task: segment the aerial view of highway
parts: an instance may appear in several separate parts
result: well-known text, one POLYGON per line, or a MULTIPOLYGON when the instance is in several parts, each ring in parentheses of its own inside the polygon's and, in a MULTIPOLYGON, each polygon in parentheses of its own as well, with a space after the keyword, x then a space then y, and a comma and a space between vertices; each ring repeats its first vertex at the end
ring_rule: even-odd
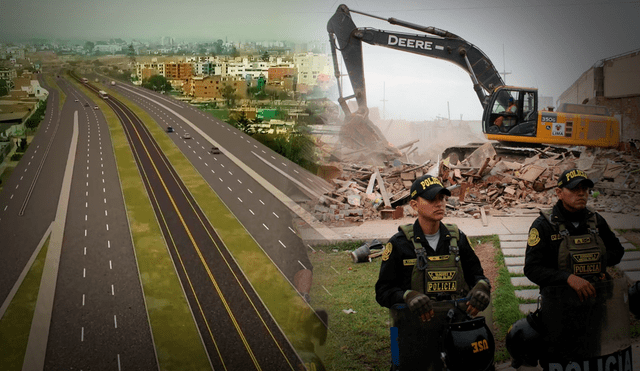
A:
POLYGON ((302 369, 323 364, 314 351, 311 329, 324 324, 306 302, 307 291, 295 288, 313 268, 295 226, 309 218, 294 203, 327 191, 327 183, 226 123, 205 115, 188 105, 127 83, 100 84, 100 78, 81 78, 71 70, 40 75, 41 84, 52 91, 41 130, 34 137, 19 166, 1 194, 0 234, 11 249, 3 249, 1 291, 5 319, 19 311, 19 289, 36 271, 42 276, 30 295, 36 296, 33 321, 23 329, 24 349, 17 345, 17 361, 23 369, 162 369, 162 365, 185 362, 172 353, 188 348, 194 369, 302 369), (143 251, 145 234, 135 231, 148 223, 155 224, 154 252, 143 251), (185 326, 191 330, 174 333, 176 338, 184 337, 185 344, 169 346, 172 329, 185 326), (153 290, 163 290, 165 285, 172 285, 177 297, 168 290, 161 299, 171 303, 158 303, 153 290), (150 212, 143 221, 139 197, 126 195, 133 186, 150 212), (181 315, 173 325, 163 322, 177 310, 181 315), (173 277, 161 274, 158 281, 149 276, 165 271, 173 277), (215 203, 202 203, 203 195, 215 203), (153 309, 165 305, 172 309, 153 309))

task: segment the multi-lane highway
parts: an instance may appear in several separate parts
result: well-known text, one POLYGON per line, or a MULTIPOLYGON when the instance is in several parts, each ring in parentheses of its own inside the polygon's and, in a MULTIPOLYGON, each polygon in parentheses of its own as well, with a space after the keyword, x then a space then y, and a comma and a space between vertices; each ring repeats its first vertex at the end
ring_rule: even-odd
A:
POLYGON ((242 369, 272 370, 299 369, 302 363, 244 276, 220 238, 147 129, 128 107, 114 99, 108 99, 108 103, 117 114, 124 127, 153 206, 159 218, 160 224, 202 335, 214 368, 231 370, 242 369))
MULTIPOLYGON (((63 248, 61 254, 49 335, 47 346, 45 369, 56 370, 62 367, 77 369, 99 368, 152 370, 158 368, 134 253, 117 170, 107 124, 101 111, 94 109, 93 97, 86 96, 70 83, 59 81, 59 85, 68 97, 62 112, 78 112, 78 141, 65 226, 63 248)), ((66 115, 61 121, 67 121, 66 115)))
POLYGON ((159 94, 128 85, 117 84, 114 90, 126 97, 148 112, 164 130, 170 125, 176 132, 167 133, 217 194, 267 253, 288 279, 293 282, 295 273, 303 269, 311 269, 307 254, 308 250, 297 233, 293 219, 298 217, 292 210, 293 199, 299 202, 325 193, 330 187, 327 182, 277 154, 249 136, 221 121, 191 106, 159 94), (213 144, 221 149, 223 156, 214 156, 209 152, 213 144), (192 139, 184 139, 184 133, 189 133, 192 139))
MULTIPOLYGON (((63 237, 55 273, 55 298, 49 309, 50 322, 45 320, 46 331, 35 332, 45 337, 46 356, 42 362, 45 369, 158 369, 158 363, 134 252, 115 159, 105 119, 93 101, 97 96, 87 96, 74 84, 60 78, 56 82, 68 98, 58 113, 58 92, 52 88, 45 121, 0 197, 0 233, 3 243, 0 253, 0 304, 6 300, 47 229, 54 225, 63 225, 63 237), (63 222, 55 219, 59 196, 66 186, 69 197, 63 222), (62 185, 68 158, 73 165, 67 186, 62 185)), ((212 366, 216 369, 304 369, 303 362, 250 284, 220 237, 148 130, 128 107, 113 98, 106 102, 121 121, 162 232, 212 366)), ((297 272, 312 269, 303 244, 294 227, 295 202, 322 194, 329 187, 325 182, 271 151, 255 140, 185 104, 132 86, 119 85, 114 90, 148 112, 164 130, 171 125, 176 131, 167 134, 288 280, 293 282, 297 272), (222 148, 222 154, 211 153, 212 144, 222 148)))

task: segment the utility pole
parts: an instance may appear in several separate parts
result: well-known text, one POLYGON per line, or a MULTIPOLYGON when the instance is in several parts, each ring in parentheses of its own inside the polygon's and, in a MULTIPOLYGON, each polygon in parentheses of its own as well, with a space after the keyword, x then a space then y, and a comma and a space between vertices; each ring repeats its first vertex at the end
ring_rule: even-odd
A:
POLYGON ((386 119, 386 102, 387 100, 385 99, 386 87, 386 82, 383 82, 383 99, 381 100, 383 103, 383 113, 382 118, 385 119, 386 119))
POLYGON ((504 43, 503 46, 503 72, 501 73, 503 76, 503 80, 506 86, 506 76, 507 74, 511 74, 511 72, 506 72, 505 56, 505 52, 504 43))

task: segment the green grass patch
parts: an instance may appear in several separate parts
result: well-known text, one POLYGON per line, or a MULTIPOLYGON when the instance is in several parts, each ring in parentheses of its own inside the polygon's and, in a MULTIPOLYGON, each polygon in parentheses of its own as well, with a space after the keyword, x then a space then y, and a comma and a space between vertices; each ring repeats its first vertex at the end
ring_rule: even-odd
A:
POLYGON ((309 336, 302 324, 310 318, 316 320, 308 306, 293 287, 273 264, 269 258, 253 238, 244 228, 178 148, 152 118, 148 114, 114 91, 109 91, 115 98, 128 105, 144 123, 150 131, 156 141, 196 200, 219 235, 268 309, 287 337, 305 360, 304 349, 299 348, 309 336))
POLYGON ((374 289, 381 263, 381 259, 375 259, 370 263, 353 263, 349 254, 345 251, 334 252, 332 247, 326 246, 318 249, 309 256, 314 267, 314 284, 311 291, 312 303, 316 309, 325 309, 329 315, 329 326, 330 330, 324 354, 327 370, 388 370, 390 365, 390 323, 389 310, 376 303, 374 289), (357 313, 346 314, 342 311, 352 309, 357 313))
MULTIPOLYGON (((189 308, 151 204, 122 127, 114 112, 101 99, 96 99, 97 104, 107 119, 125 201, 128 216, 148 313, 159 362, 160 369, 169 371, 178 370, 212 370, 197 328, 189 308)), ((93 94, 82 86, 76 84, 90 96, 93 94)))
POLYGON ((229 110, 227 109, 217 109, 201 108, 201 110, 205 113, 209 114, 223 121, 227 122, 229 118, 229 110))
POLYGON ((2 339, 0 349, 0 364, 3 370, 10 371, 14 370, 18 371, 22 369, 32 322, 38 295, 42 274, 50 240, 50 235, 46 240, 15 295, 0 322, 0 339, 2 339))

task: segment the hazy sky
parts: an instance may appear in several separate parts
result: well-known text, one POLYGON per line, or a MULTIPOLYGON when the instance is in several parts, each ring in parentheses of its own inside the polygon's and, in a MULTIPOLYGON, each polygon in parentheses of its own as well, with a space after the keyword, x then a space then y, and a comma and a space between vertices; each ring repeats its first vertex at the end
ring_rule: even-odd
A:
MULTIPOLYGON (((599 60, 640 48, 640 1, 574 0, 452 0, 444 1, 422 0, 356 0, 343 2, 351 8, 386 18, 393 17, 418 24, 448 30, 480 48, 493 62, 498 70, 510 72, 506 77, 507 84, 539 88, 540 95, 551 96, 555 99, 589 68, 599 60)), ((1 0, 0 5, 0 41, 31 37, 95 40, 112 38, 133 39, 157 39, 167 35, 179 40, 227 38, 234 41, 253 40, 287 40, 303 42, 328 39, 325 25, 341 1, 280 0, 179 0, 134 1, 130 0, 81 1, 77 0, 1 0)), ((447 117, 447 101, 451 118, 481 119, 481 106, 473 90, 469 76, 458 67, 447 62, 378 47, 366 46, 364 51, 366 80, 369 105, 382 107, 384 85, 386 118, 415 120, 432 119, 438 115, 447 117)), ((354 14, 356 26, 393 30, 402 30, 382 21, 354 14)))

